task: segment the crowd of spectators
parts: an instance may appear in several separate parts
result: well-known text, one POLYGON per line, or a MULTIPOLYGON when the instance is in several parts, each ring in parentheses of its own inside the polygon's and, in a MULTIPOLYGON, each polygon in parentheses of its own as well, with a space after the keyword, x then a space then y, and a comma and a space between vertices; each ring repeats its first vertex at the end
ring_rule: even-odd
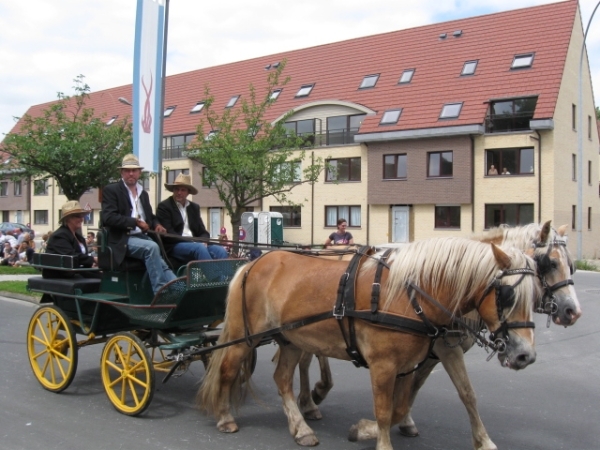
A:
POLYGON ((5 232, 0 231, 0 265, 17 266, 25 266, 31 264, 36 245, 29 233, 23 233, 21 229, 17 228, 13 230, 5 232))

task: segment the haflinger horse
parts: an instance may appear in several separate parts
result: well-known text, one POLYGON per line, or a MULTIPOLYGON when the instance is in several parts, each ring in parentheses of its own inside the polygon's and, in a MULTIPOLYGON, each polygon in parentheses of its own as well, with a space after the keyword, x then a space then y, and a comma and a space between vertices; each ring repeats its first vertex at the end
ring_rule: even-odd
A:
POLYGON ((412 378, 399 376, 409 373, 426 358, 441 327, 450 325, 456 316, 476 309, 497 341, 498 357, 502 365, 517 370, 535 362, 533 323, 531 319, 534 299, 538 297, 533 260, 518 250, 461 238, 443 238, 416 242, 390 254, 386 262, 364 254, 356 259, 358 263, 311 258, 284 251, 273 251, 239 269, 230 285, 223 330, 197 397, 201 407, 217 418, 217 428, 224 433, 239 430, 230 409, 239 405, 249 378, 252 350, 267 333, 283 342, 274 376, 287 418, 290 432, 299 445, 314 446, 319 443, 313 431, 306 423, 295 401, 292 384, 294 371, 303 352, 363 363, 369 366, 377 431, 377 450, 391 450, 390 428, 407 415, 409 409, 408 402, 393 402, 396 397, 409 395, 412 378), (374 297, 374 285, 379 295, 374 297))
MULTIPOLYGON (((568 326, 573 325, 581 315, 581 310, 574 287, 572 276, 575 269, 567 248, 567 224, 554 231, 549 221, 542 225, 536 223, 518 227, 501 227, 492 229, 476 238, 482 242, 492 242, 496 244, 513 246, 523 250, 536 261, 536 270, 540 294, 535 303, 535 312, 544 313, 557 324, 568 326)), ((441 362, 455 385, 468 413, 471 425, 473 446, 476 450, 493 450, 497 448, 490 438, 481 420, 477 409, 476 396, 467 374, 463 354, 475 344, 475 337, 463 329, 450 331, 444 338, 436 341, 432 350, 433 355, 420 367, 415 371, 410 396, 405 400, 412 406, 418 392, 435 366, 441 362)), ((298 398, 299 407, 305 418, 315 420, 322 417, 317 405, 322 401, 333 386, 333 382, 327 358, 319 356, 321 377, 311 393, 308 372, 313 355, 304 353, 299 364, 300 376, 300 392, 298 398)), ((350 440, 374 438, 375 426, 374 422, 362 421, 358 425, 351 427, 350 440)), ((409 412, 399 423, 401 435, 409 436, 418 436, 418 430, 409 412)), ((478 331, 482 326, 479 315, 474 311, 462 318, 478 331)))

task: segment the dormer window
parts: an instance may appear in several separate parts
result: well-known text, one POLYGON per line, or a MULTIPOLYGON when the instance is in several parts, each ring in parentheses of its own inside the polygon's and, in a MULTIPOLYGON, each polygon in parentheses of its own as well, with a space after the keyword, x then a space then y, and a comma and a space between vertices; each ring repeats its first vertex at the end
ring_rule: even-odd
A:
POLYGON ((308 96, 311 92, 314 86, 314 84, 309 84, 307 85, 303 85, 298 91, 295 97, 304 97, 308 96))
POLYGON ((359 89, 373 88, 376 84, 378 80, 379 76, 379 74, 375 74, 377 75, 369 75, 365 76, 361 83, 359 87, 359 89))
POLYGON ((205 139, 207 141, 208 141, 214 138, 218 132, 218 130, 211 130, 207 135, 205 139))
POLYGON ((164 111, 163 115, 166 119, 166 117, 170 117, 174 111, 176 107, 177 106, 168 106, 164 111))
POLYGON ((402 110, 403 109, 392 109, 394 110, 389 110, 385 111, 380 122, 380 125, 385 125, 396 124, 398 121, 400 117, 402 110))
POLYGON ((190 113, 197 113, 201 112, 205 104, 204 100, 200 102, 198 102, 190 111, 190 113))
POLYGON ((469 61, 465 62, 461 73, 462 76, 471 75, 475 73, 477 67, 478 61, 476 60, 474 61, 469 61))
POLYGON ((404 70, 398 83, 399 84, 407 84, 411 82, 415 71, 415 69, 406 69, 408 70, 404 70))
POLYGON ((273 91, 272 91, 269 98, 270 101, 275 101, 281 93, 282 91, 282 89, 277 89, 273 91))
POLYGON ((116 120, 118 116, 114 116, 112 117, 106 122, 106 126, 109 126, 113 124, 116 120))
POLYGON ((528 54, 516 55, 513 60, 511 67, 511 69, 517 69, 530 68, 532 65, 534 57, 534 53, 530 53, 528 54))
POLYGON ((232 108, 236 103, 240 96, 241 95, 237 95, 232 97, 231 98, 226 106, 226 108, 232 108))
POLYGON ((448 103, 443 106, 439 119, 447 119, 458 118, 460 114, 463 103, 448 103))

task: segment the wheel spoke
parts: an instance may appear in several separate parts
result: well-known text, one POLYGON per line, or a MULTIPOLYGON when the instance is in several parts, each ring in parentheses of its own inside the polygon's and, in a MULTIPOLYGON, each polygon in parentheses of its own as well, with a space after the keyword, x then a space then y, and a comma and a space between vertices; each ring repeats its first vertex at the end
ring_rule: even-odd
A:
POLYGON ((135 387, 132 382, 133 379, 130 377, 128 377, 128 382, 129 388, 131 392, 132 398, 135 405, 136 406, 140 405, 140 401, 136 390, 135 387))

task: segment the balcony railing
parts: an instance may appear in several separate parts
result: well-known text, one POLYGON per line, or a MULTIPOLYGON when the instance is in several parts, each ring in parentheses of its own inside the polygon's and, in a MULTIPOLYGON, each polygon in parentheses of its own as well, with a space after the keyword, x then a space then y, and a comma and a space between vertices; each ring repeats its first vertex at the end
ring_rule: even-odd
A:
POLYGON ((530 130, 530 122, 533 118, 533 113, 523 113, 521 114, 516 114, 510 115, 506 114, 488 115, 485 121, 485 129, 486 133, 493 133, 506 132, 530 130))
POLYGON ((186 147, 185 145, 180 145, 176 146, 166 147, 162 149, 162 159, 165 160, 179 159, 186 158, 184 154, 186 147))
POLYGON ((347 129, 327 130, 322 133, 302 133, 297 135, 303 138, 308 146, 320 147, 334 145, 342 145, 354 143, 354 137, 360 129, 356 128, 347 129))

